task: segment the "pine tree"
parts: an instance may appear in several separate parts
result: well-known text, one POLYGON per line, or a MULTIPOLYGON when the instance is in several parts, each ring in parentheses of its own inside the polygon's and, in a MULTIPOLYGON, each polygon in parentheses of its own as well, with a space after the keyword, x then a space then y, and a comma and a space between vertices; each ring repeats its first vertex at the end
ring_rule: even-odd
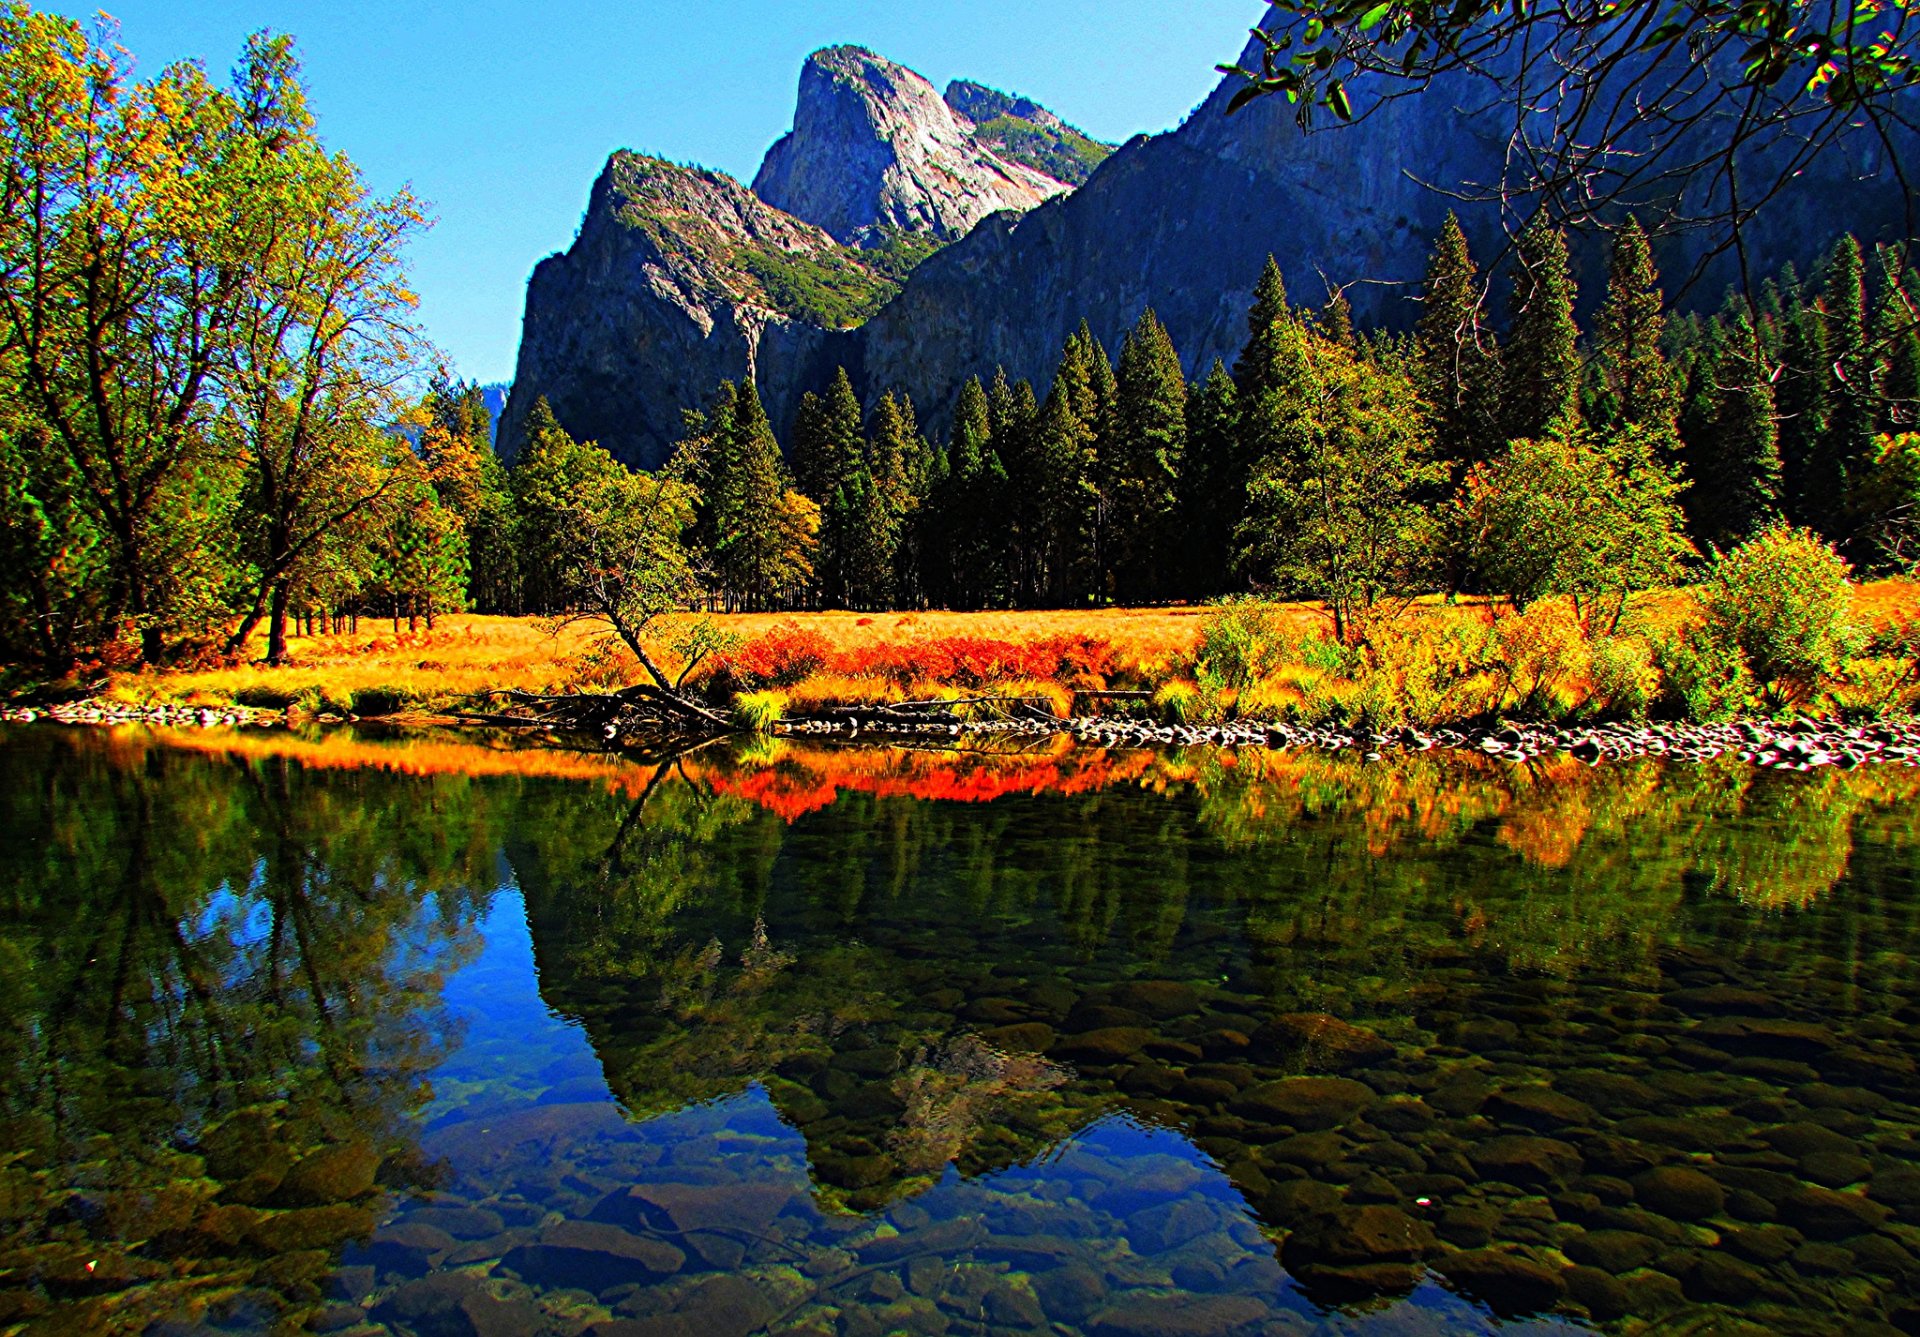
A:
POLYGON ((1284 328, 1293 321, 1281 272, 1274 258, 1270 254, 1257 282, 1248 316, 1248 339, 1232 371, 1236 390, 1242 402, 1254 402, 1267 393, 1278 388, 1282 365, 1281 344, 1284 328))
POLYGON ((1451 211, 1437 240, 1425 277, 1422 314, 1416 326, 1412 371, 1415 385, 1430 411, 1435 455, 1448 462, 1455 485, 1471 465, 1491 457, 1501 443, 1499 354, 1492 332, 1482 321, 1482 292, 1465 237, 1451 211))
POLYGON ((1099 498, 1096 473, 1101 409, 1095 360, 1105 361, 1084 325, 1067 339, 1035 431, 1037 483, 1042 508, 1038 574, 1045 597, 1058 607, 1079 603, 1094 588, 1100 535, 1099 498))
POLYGON ((1574 317, 1575 288, 1570 272, 1565 237, 1542 213, 1537 213, 1517 238, 1511 303, 1512 335, 1504 355, 1502 414, 1506 439, 1533 438, 1571 430, 1579 421, 1580 366, 1574 317))
POLYGON ((1710 373, 1714 408, 1711 420, 1688 441, 1688 462, 1693 484, 1686 495, 1689 522, 1702 548, 1727 549, 1778 522, 1781 468, 1773 386, 1755 327, 1745 308, 1735 308, 1722 322, 1724 329, 1710 373))
POLYGON ((844 366, 837 368, 835 378, 824 397, 809 391, 803 396, 796 417, 792 448, 792 463, 795 485, 805 494, 818 500, 830 497, 847 469, 858 460, 861 437, 861 409, 844 366))
POLYGON ((1039 445, 1039 406, 1030 383, 1023 379, 1009 383, 1002 368, 998 368, 988 395, 991 437, 1006 478, 1006 563, 1014 604, 1029 607, 1041 598, 1046 529, 1044 483, 1045 473, 1039 445))
POLYGON ((1878 416, 1874 352, 1869 336, 1863 259, 1859 244, 1848 234, 1836 246, 1821 299, 1827 315, 1828 349, 1835 377, 1827 437, 1813 471, 1814 493, 1823 500, 1822 528, 1828 538, 1841 545, 1848 539, 1848 518, 1852 494, 1869 476, 1876 453, 1875 439, 1878 416))
POLYGON ((811 553, 790 551, 783 526, 787 490, 779 448, 752 378, 745 379, 737 386, 725 428, 716 439, 706 504, 711 516, 712 558, 724 589, 747 608, 766 608, 796 580, 811 575, 811 553))
POLYGON ((1186 387, 1179 360, 1168 333, 1151 308, 1144 311, 1122 346, 1117 381, 1113 439, 1103 463, 1108 495, 1109 562, 1115 599, 1130 602, 1164 597, 1174 589, 1179 576, 1174 526, 1177 486, 1186 446, 1186 387))
POLYGON ((1607 293, 1597 318, 1594 335, 1594 358, 1601 391, 1596 425, 1605 428, 1638 427, 1656 440, 1673 442, 1679 408, 1673 373, 1662 349, 1664 322, 1662 298, 1648 240, 1636 219, 1629 218, 1615 239, 1609 269, 1607 293))
POLYGON ((1238 427, 1235 386, 1222 361, 1216 358, 1206 378, 1188 398, 1187 445, 1179 483, 1183 565, 1183 575, 1189 596, 1209 596, 1225 592, 1234 556, 1233 528, 1245 508, 1246 476, 1238 464, 1238 427))
POLYGON ((995 538, 1002 530, 1005 475, 992 445, 990 401, 977 376, 964 382, 956 405, 953 432, 948 448, 946 473, 929 506, 936 516, 939 578, 932 592, 960 608, 977 608, 996 601, 1000 586, 999 564, 1002 546, 995 538))
POLYGON ((1873 338, 1880 365, 1877 388, 1879 401, 1878 430, 1885 435, 1912 431, 1920 421, 1920 312, 1916 312, 1916 286, 1914 273, 1905 267, 1903 249, 1885 246, 1880 253, 1880 275, 1873 319, 1873 338))
POLYGON ((1782 476, 1782 508, 1787 519, 1796 526, 1815 528, 1827 521, 1829 508, 1820 493, 1822 458, 1830 426, 1832 391, 1832 368, 1825 315, 1817 306, 1797 302, 1788 306, 1782 317, 1781 370, 1776 389, 1782 476))
POLYGON ((1343 291, 1336 289, 1330 296, 1318 315, 1316 323, 1320 331, 1328 341, 1350 352, 1357 352, 1359 348, 1358 340, 1354 326, 1351 306, 1343 291))
POLYGON ((593 443, 576 443, 559 424, 544 396, 531 409, 525 422, 525 442, 509 475, 519 519, 517 532, 524 607, 528 612, 555 613, 566 609, 574 595, 567 575, 572 538, 564 531, 574 499, 590 493, 622 466, 593 443))

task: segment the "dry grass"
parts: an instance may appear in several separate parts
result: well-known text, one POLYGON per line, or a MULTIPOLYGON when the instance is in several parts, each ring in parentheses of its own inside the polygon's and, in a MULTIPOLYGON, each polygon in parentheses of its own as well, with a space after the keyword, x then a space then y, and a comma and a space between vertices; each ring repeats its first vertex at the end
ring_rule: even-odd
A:
MULTIPOLYGON (((254 663, 233 667, 117 675, 107 693, 117 699, 215 704, 228 701, 379 713, 398 708, 442 709, 480 700, 491 690, 545 691, 619 686, 636 679, 637 667, 623 650, 611 650, 595 627, 577 623, 554 634, 541 619, 456 614, 440 618, 434 631, 396 632, 385 621, 363 621, 360 634, 290 638, 291 663, 277 669, 254 663)), ((1191 653, 1207 610, 1203 605, 1149 608, 978 612, 734 614, 715 619, 745 641, 789 623, 822 636, 838 654, 958 636, 1022 642, 1083 635, 1105 640, 1126 672, 1146 680, 1163 677, 1172 662, 1191 653)), ((792 691, 793 706, 903 698, 907 689, 886 679, 820 674, 792 691)), ((1920 615, 1920 581, 1878 581, 1860 588, 1861 614, 1875 624, 1920 615)), ((1489 617, 1490 607, 1477 599, 1450 604, 1436 597, 1420 601, 1412 620, 1489 617)), ((1677 618, 1688 605, 1682 592, 1668 591, 1641 598, 1638 615, 1656 624, 1677 618)), ((1317 604, 1298 603, 1281 606, 1290 629, 1302 632, 1329 626, 1317 604)))

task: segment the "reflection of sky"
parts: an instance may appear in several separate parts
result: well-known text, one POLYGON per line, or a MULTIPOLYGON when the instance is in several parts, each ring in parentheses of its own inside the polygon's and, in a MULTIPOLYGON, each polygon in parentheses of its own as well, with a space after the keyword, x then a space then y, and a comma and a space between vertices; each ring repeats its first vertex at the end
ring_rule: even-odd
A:
MULTIPOLYGON (((510 881, 500 886, 477 930, 484 944, 447 982, 444 1001, 465 1029, 464 1043, 432 1074, 435 1098, 425 1112, 427 1153, 451 1161, 458 1190, 480 1197, 556 1164, 593 1164, 601 1176, 673 1180, 698 1163, 702 1179, 784 1188, 803 1206, 783 1217, 787 1249, 844 1247, 851 1223, 812 1206, 804 1137, 782 1120, 765 1088, 755 1082, 740 1094, 634 1123, 614 1103, 584 1028, 558 1016, 542 1001, 522 895, 510 881)), ((1060 1265, 1080 1261, 1107 1272, 1152 1271, 1147 1255, 1166 1244, 1134 1238, 1145 1222, 1167 1222, 1170 1205, 1200 1215, 1205 1227, 1180 1250, 1217 1267, 1214 1293, 1259 1296, 1304 1332, 1430 1334, 1571 1332, 1579 1326, 1552 1319, 1503 1324, 1431 1281, 1394 1304, 1357 1314, 1323 1314, 1293 1287, 1237 1186, 1186 1134, 1106 1115, 1031 1162, 968 1181, 951 1168, 933 1186, 864 1219, 858 1232, 922 1229, 928 1220, 973 1222, 972 1242, 952 1253, 953 1267, 1021 1267, 1022 1250, 1041 1240, 1060 1265)))

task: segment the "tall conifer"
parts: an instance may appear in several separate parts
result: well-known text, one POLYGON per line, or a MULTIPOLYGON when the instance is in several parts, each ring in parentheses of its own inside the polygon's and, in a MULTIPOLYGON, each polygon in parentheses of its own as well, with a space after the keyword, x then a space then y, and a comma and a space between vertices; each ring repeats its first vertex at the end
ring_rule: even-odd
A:
POLYGON ((1484 323, 1481 286, 1464 235, 1451 211, 1441 230, 1426 272, 1422 314, 1416 326, 1412 371, 1415 384, 1432 415, 1435 455, 1449 463, 1455 484, 1469 466, 1490 457, 1501 443, 1499 354, 1493 333, 1484 323))
POLYGON ((1662 348, 1664 325, 1661 293, 1648 239, 1636 220, 1630 217, 1615 239, 1609 269, 1607 293, 1594 327, 1594 355, 1601 391, 1598 413, 1600 427, 1641 427, 1672 450, 1679 407, 1673 374, 1662 348))
POLYGON ((1123 344, 1118 372, 1113 440, 1104 467, 1109 493, 1108 529, 1112 537, 1108 547, 1115 597, 1125 602, 1156 598, 1170 593, 1179 575, 1174 563, 1176 490, 1186 445, 1186 388, 1177 353, 1167 332, 1151 308, 1144 311, 1123 344))
POLYGON ((1236 388, 1222 361, 1216 357, 1208 374, 1188 399, 1187 445, 1180 480, 1181 545, 1185 558, 1183 575, 1188 595, 1209 596, 1225 592, 1234 552, 1234 528, 1245 508, 1246 472, 1238 466, 1236 388))
POLYGON ((1688 444, 1688 464, 1694 486, 1684 495, 1696 540, 1704 547, 1729 549, 1778 521, 1781 470, 1773 386, 1757 333, 1746 309, 1737 308, 1722 322, 1724 331, 1710 372, 1715 402, 1713 416, 1688 444))
POLYGON ((1552 226, 1543 211, 1536 214, 1517 238, 1513 275, 1512 335, 1504 354, 1503 419, 1507 439, 1535 438, 1567 431, 1578 424, 1580 371, 1574 315, 1575 295, 1564 234, 1552 226))

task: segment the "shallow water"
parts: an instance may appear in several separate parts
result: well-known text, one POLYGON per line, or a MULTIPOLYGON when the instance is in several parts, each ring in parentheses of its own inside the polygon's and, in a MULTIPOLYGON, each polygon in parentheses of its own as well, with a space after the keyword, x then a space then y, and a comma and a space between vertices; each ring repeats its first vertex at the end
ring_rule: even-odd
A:
POLYGON ((0 735, 0 1333, 337 1331, 358 1334, 1100 1333, 1920 1331, 1920 971, 1916 971, 1916 770, 1763 774, 1738 766, 1533 764, 1429 753, 1378 763, 1318 755, 1100 752, 1054 742, 1017 754, 753 747, 640 763, 458 739, 66 730, 36 724, 0 735))

